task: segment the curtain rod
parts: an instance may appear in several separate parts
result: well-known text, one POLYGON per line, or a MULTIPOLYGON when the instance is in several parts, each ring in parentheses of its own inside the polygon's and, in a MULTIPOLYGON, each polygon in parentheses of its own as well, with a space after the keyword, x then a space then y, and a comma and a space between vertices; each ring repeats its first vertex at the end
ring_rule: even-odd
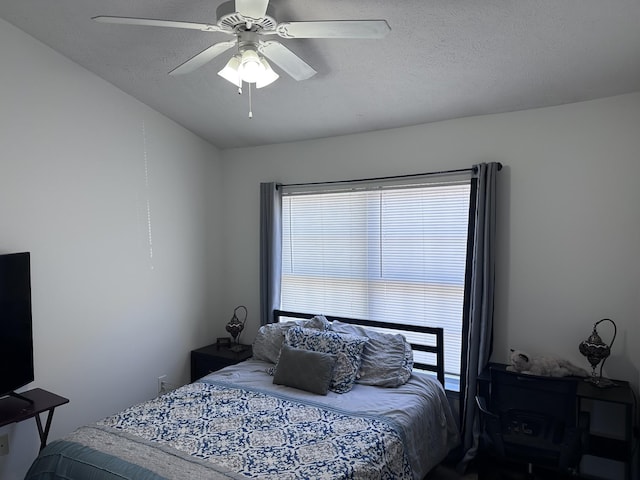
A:
MULTIPOLYGON (((290 184, 277 184, 276 187, 298 187, 303 186, 324 185, 341 184, 366 181, 371 181, 390 180, 407 178, 452 174, 468 172, 476 173, 478 167, 474 166, 469 168, 446 170, 425 173, 378 177, 347 180, 343 180, 320 182, 314 182, 290 184)), ((498 171, 502 169, 502 164, 498 162, 498 171)))

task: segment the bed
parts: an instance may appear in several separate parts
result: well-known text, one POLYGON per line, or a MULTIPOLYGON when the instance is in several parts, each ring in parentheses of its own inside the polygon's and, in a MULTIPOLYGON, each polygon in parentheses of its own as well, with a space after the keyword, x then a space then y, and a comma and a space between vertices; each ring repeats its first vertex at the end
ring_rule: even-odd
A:
MULTIPOLYGON (((367 347, 376 346, 384 349, 383 355, 391 355, 394 345, 393 333, 384 325, 366 325, 333 318, 277 311, 275 324, 261 328, 255 343, 253 358, 218 371, 152 400, 131 407, 91 425, 83 426, 63 439, 54 441, 44 448, 29 470, 24 480, 127 479, 302 479, 421 479, 458 444, 457 427, 439 377, 443 374, 442 365, 428 365, 422 372, 405 362, 410 351, 397 352, 405 361, 391 374, 380 359, 366 367, 367 347), (349 348, 360 350, 356 375, 349 368, 349 348), (320 351, 334 340, 339 342, 343 351, 320 351), (353 375, 353 382, 347 387, 340 379, 353 375)), ((433 353, 437 359, 442 348, 436 333, 433 353)))

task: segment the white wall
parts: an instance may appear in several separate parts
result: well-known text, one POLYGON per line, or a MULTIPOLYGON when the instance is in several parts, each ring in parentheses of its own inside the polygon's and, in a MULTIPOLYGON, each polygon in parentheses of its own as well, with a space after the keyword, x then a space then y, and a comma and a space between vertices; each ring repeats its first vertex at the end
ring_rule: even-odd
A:
MULTIPOLYGON (((618 336, 604 370, 606 375, 629 380, 637 388, 640 378, 640 299, 640 186, 640 93, 578 104, 449 121, 407 128, 305 142, 223 151, 225 198, 229 205, 225 222, 226 312, 239 302, 247 305, 251 314, 248 338, 253 338, 259 322, 259 182, 266 181, 289 183, 336 180, 416 173, 467 167, 479 162, 500 161, 505 166, 499 175, 498 247, 494 361, 506 361, 509 346, 535 353, 559 355, 587 368, 588 364, 578 351, 578 344, 589 335, 593 322, 608 316, 618 325, 618 336)), ((605 341, 611 340, 612 330, 604 323, 600 331, 605 341)))
MULTIPOLYGON (((220 222, 220 153, 207 143, 1 20, 0 25, 0 252, 30 251, 32 255, 32 299, 36 381, 28 387, 42 387, 69 398, 70 403, 55 410, 50 440, 65 434, 82 424, 94 421, 133 403, 153 397, 157 391, 157 376, 164 374, 175 383, 188 382, 189 351, 213 339, 213 327, 207 312, 217 309, 219 287, 216 272, 220 266, 220 238, 216 228, 207 228, 220 222)), ((21 479, 39 450, 34 419, 0 428, 0 434, 9 433, 10 454, 0 458, 0 480, 21 479)))

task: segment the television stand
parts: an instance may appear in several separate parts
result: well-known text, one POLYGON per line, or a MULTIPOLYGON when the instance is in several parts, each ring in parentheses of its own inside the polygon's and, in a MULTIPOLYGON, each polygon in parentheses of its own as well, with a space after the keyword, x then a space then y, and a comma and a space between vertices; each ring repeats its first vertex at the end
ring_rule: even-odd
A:
POLYGON ((68 399, 39 388, 37 388, 18 394, 12 394, 0 399, 0 427, 13 423, 21 422, 30 418, 35 417, 40 440, 40 450, 42 450, 46 445, 53 414, 56 407, 68 403, 68 399), (47 412, 47 417, 44 429, 40 417, 42 412, 47 412))

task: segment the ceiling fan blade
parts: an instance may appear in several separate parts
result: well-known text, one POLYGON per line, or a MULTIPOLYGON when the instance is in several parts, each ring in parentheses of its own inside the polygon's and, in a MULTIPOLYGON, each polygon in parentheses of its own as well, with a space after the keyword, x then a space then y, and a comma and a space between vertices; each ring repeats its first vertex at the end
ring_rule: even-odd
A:
POLYGON ((217 56, 236 45, 236 41, 230 41, 226 42, 220 42, 209 47, 169 72, 170 75, 177 75, 189 73, 199 68, 207 63, 217 56))
POLYGON ((317 73, 314 69, 294 53, 279 42, 273 41, 266 41, 260 43, 259 51, 267 57, 293 78, 298 81, 308 79, 317 73))
POLYGON ((166 27, 188 29, 216 32, 219 31, 225 31, 216 25, 198 23, 163 20, 139 18, 108 16, 98 16, 91 18, 94 20, 101 23, 122 24, 166 27))
POLYGON ((291 22, 283 22, 278 25, 276 30, 278 35, 284 38, 349 38, 353 39, 360 38, 367 39, 382 38, 391 30, 386 20, 345 20, 343 21, 313 21, 291 22))
POLYGON ((254 20, 257 20, 265 17, 269 1, 270 0, 235 0, 235 4, 236 12, 241 14, 243 17, 254 20))

